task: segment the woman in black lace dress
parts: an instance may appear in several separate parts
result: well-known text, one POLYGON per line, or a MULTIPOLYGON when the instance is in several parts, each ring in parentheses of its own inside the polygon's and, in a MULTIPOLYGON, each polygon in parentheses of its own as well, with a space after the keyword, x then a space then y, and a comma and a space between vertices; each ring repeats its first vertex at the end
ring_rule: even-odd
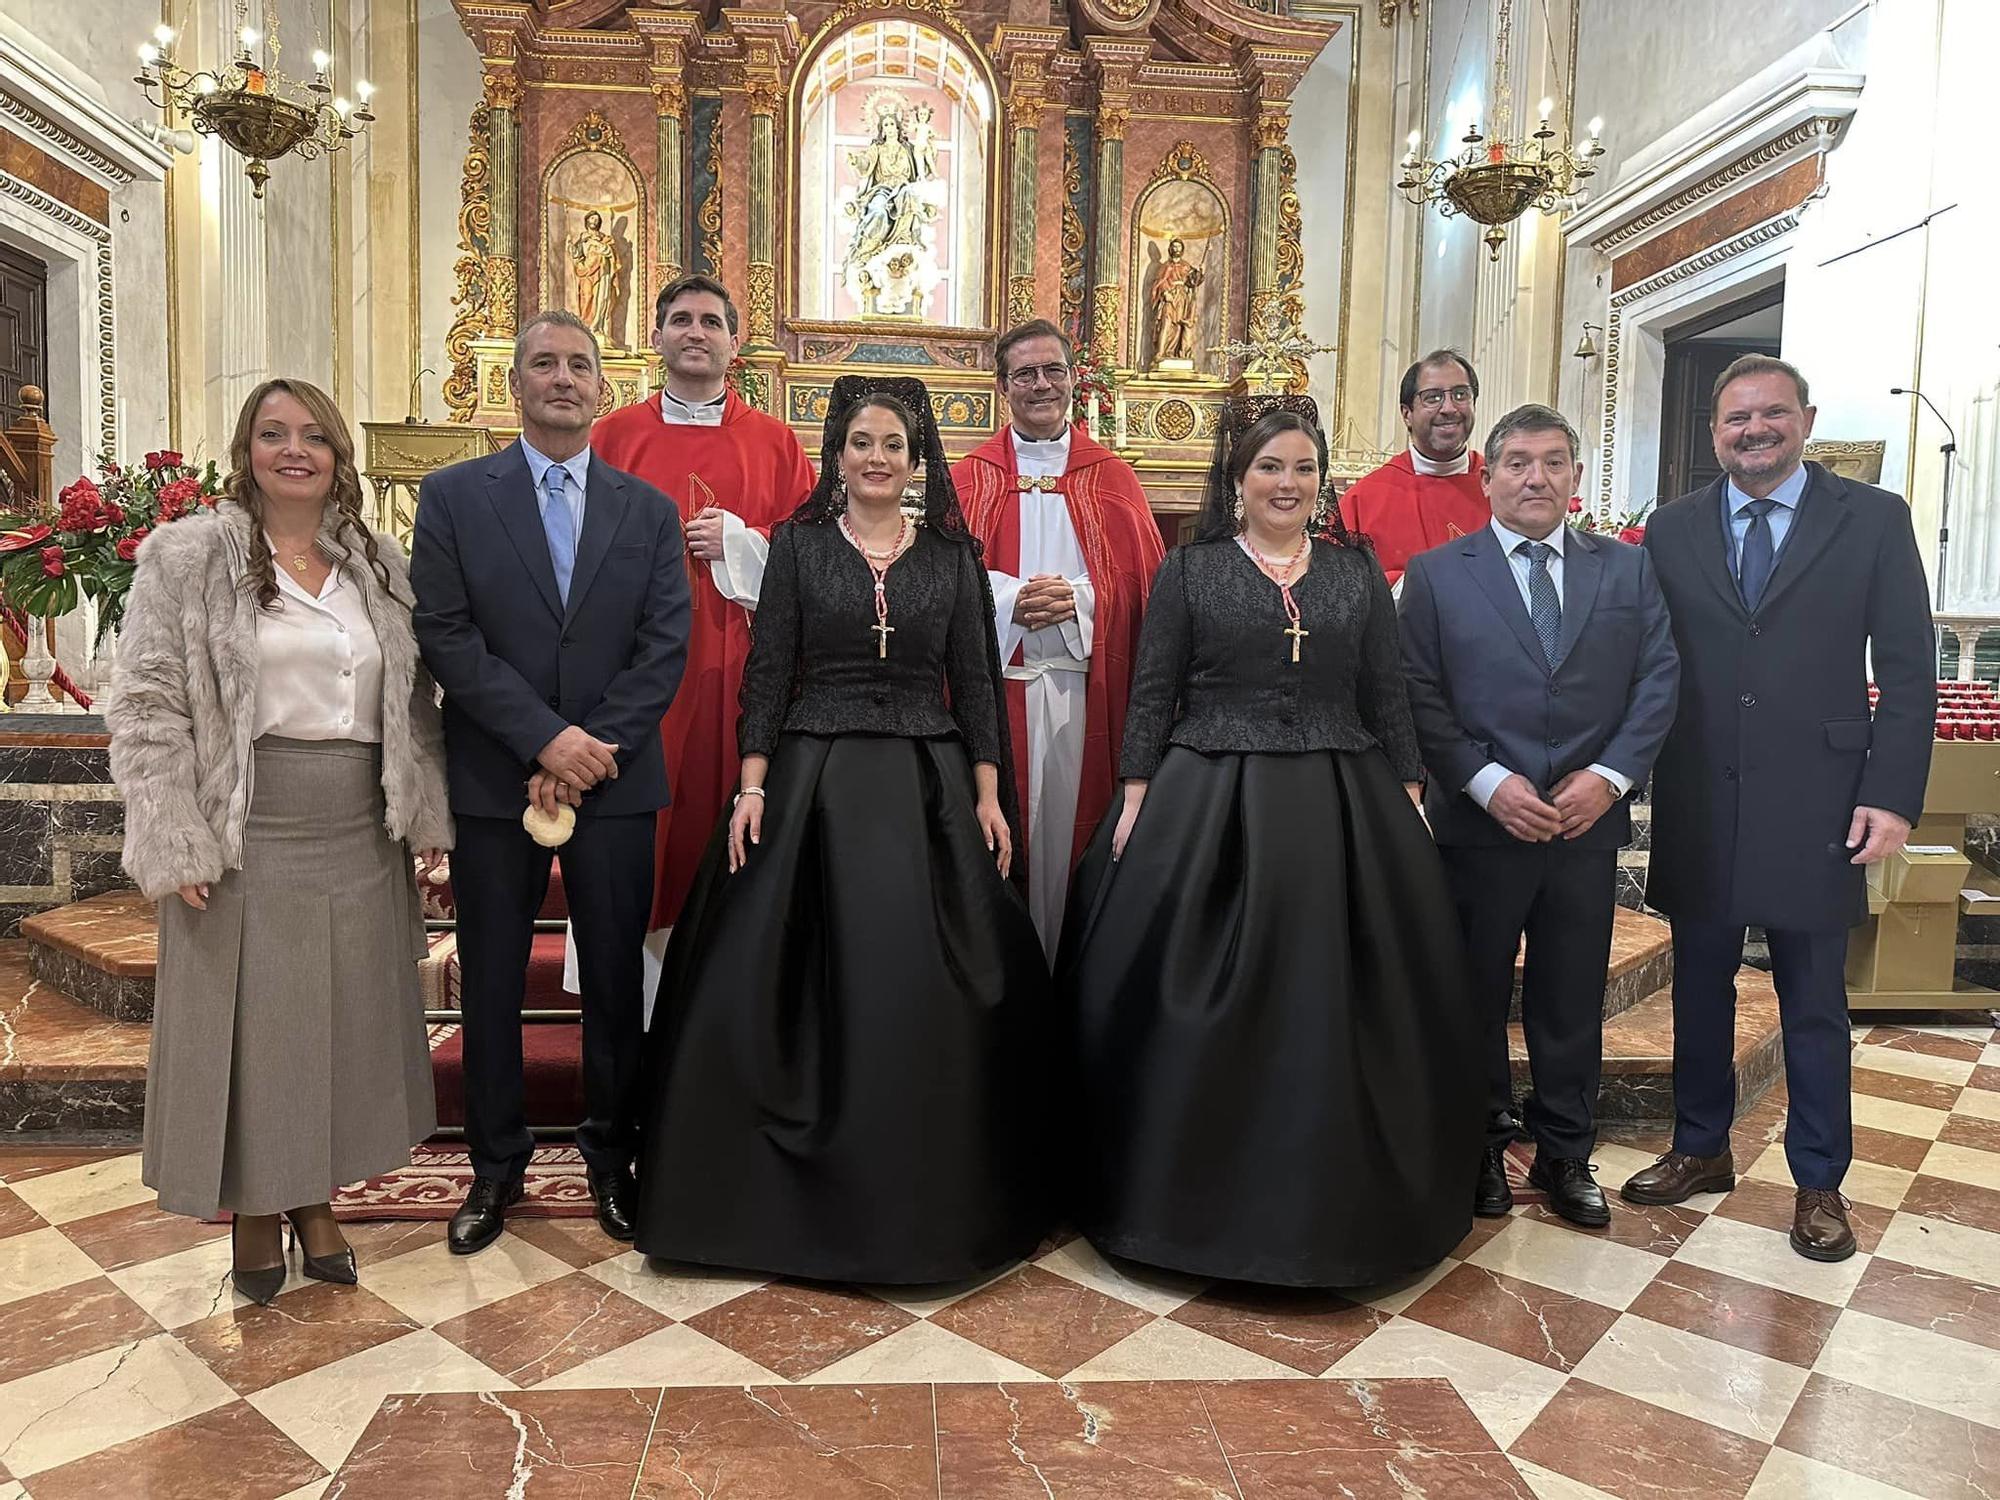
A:
POLYGON ((1223 437, 1197 539, 1171 553, 1156 578, 1142 632, 1122 749, 1123 815, 1105 820, 1077 872, 1059 967, 1061 996, 1077 1021, 1082 1100, 1080 1226, 1102 1251, 1201 1275, 1296 1286, 1364 1285, 1436 1263, 1467 1233, 1481 1119, 1476 1019, 1468 1013, 1461 944, 1441 866, 1414 801, 1420 761, 1402 679, 1394 606, 1371 552, 1341 529, 1324 487, 1326 445, 1305 398, 1283 398, 1260 415, 1240 410, 1223 437))
POLYGON ((958 508, 925 390, 918 380, 843 377, 834 386, 819 484, 791 520, 774 530, 741 698, 742 789, 699 874, 669 945, 648 1041, 651 1097, 641 1155, 637 1248, 651 1256, 821 1279, 887 1283, 945 1282, 990 1272, 1030 1252, 1046 1228, 1041 1150, 1051 990, 1036 932, 1009 880, 1013 781, 987 577, 958 508), (917 463, 926 473, 923 523, 912 523, 899 504, 917 463))

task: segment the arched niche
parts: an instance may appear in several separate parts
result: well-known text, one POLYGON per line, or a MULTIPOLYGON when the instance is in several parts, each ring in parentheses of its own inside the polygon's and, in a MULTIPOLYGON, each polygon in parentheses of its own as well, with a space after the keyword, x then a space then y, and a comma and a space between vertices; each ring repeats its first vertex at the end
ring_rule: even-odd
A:
POLYGON ((581 122, 545 169, 542 179, 541 306, 568 308, 590 324, 607 350, 643 349, 647 219, 644 187, 636 167, 608 121, 594 111, 581 122))
POLYGON ((1138 367, 1145 370, 1180 369, 1218 377, 1226 373, 1227 363, 1219 348, 1227 339, 1230 287, 1230 217, 1227 203, 1212 181, 1209 164, 1191 142, 1182 141, 1163 159, 1135 201, 1130 230, 1130 286, 1135 290, 1130 306, 1129 348, 1138 367), (1187 282, 1186 271, 1175 268, 1175 260, 1200 272, 1198 285, 1181 285, 1177 297, 1193 314, 1185 331, 1190 345, 1184 366, 1165 363, 1171 353, 1161 348, 1161 311, 1177 284, 1187 282))
POLYGON ((990 267, 994 261, 992 198, 996 127, 993 88, 981 64, 957 38, 915 18, 870 19, 831 36, 803 71, 797 97, 796 315, 811 321, 916 323, 965 329, 989 323, 990 267))

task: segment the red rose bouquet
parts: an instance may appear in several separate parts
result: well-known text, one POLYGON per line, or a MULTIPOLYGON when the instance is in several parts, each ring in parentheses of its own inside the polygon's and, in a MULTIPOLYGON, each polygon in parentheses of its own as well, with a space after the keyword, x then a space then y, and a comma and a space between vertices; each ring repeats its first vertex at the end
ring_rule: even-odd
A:
POLYGON ((1622 515, 1600 514, 1587 508, 1580 496, 1569 501, 1568 524, 1581 531, 1597 535, 1608 535, 1631 545, 1641 545, 1645 532, 1644 519, 1656 503, 1657 499, 1647 501, 1636 510, 1622 515))
POLYGON ((85 596, 97 602, 99 638, 119 623, 135 569, 138 546, 153 529, 204 507, 213 507, 220 495, 219 473, 213 461, 197 466, 176 451, 148 452, 142 465, 122 466, 107 457, 99 466, 98 477, 84 476, 60 491, 54 503, 37 506, 33 511, 0 515, 0 597, 8 608, 32 618, 52 618, 71 612, 85 596))

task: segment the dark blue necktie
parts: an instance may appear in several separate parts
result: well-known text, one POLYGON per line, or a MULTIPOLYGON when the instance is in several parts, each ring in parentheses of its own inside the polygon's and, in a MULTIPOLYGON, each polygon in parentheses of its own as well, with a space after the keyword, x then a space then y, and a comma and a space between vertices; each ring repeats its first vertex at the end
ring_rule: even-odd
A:
POLYGON ((1746 608, 1755 611, 1768 584, 1774 567, 1774 545, 1769 516, 1777 501, 1766 498, 1750 500, 1738 508, 1737 514, 1751 517, 1741 547, 1738 566, 1739 589, 1746 608))
POLYGON ((1562 607, 1549 570, 1549 561, 1555 549, 1543 541, 1526 541, 1515 550, 1525 553, 1530 562, 1529 591, 1531 619, 1540 642, 1546 662, 1553 669, 1556 663, 1562 626, 1562 607))

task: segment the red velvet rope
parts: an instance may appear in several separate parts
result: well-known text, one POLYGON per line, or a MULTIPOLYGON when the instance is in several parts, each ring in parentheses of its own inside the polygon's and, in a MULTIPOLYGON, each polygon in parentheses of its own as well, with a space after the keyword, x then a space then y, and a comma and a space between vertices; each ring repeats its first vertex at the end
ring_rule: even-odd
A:
MULTIPOLYGON (((78 688, 58 664, 54 669, 51 681, 57 687, 84 709, 88 710, 92 705, 92 698, 78 688)), ((7 628, 21 640, 24 650, 29 636, 29 621, 12 605, 0 604, 0 618, 4 618, 7 628)))

